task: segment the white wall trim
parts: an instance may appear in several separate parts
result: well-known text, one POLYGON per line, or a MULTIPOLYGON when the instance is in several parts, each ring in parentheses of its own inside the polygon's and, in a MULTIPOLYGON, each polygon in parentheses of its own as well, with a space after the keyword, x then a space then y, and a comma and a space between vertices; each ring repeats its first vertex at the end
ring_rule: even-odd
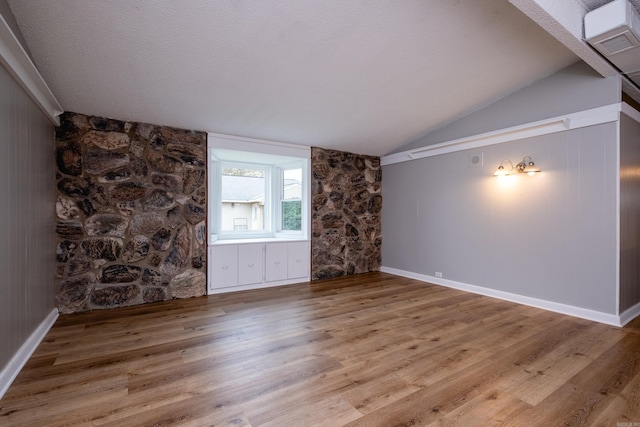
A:
POLYGON ((620 322, 621 326, 623 326, 630 322, 632 320, 640 315, 640 303, 638 303, 620 314, 620 322))
POLYGON ((622 107, 620 102, 609 105, 566 115, 520 125, 440 143, 425 146, 381 157, 381 165, 388 165, 423 158, 508 142, 595 125, 605 123, 617 121, 622 107))
MULTIPOLYGON (((554 302, 511 293, 445 279, 430 276, 383 266, 380 271, 425 282, 500 299, 525 305, 571 316, 581 318, 615 326, 622 326, 621 316, 554 302)), ((640 312, 640 304, 635 307, 640 312)))
MULTIPOLYGON (((616 259, 615 264, 615 305, 616 303, 615 312, 620 314, 621 286, 620 274, 621 252, 621 178, 621 120, 618 120, 615 124, 615 137, 616 151, 615 149, 616 163, 615 167, 617 179, 615 181, 615 207, 616 211, 615 218, 615 237, 616 241, 615 246, 615 255, 616 259)), ((626 103, 622 103, 621 107, 623 110, 626 103)))
POLYGON ((254 284, 233 286, 231 287, 217 288, 213 288, 207 287, 207 294, 209 295, 225 293, 230 293, 239 291, 264 289, 273 287, 277 287, 305 283, 309 283, 309 277, 301 277, 303 278, 287 279, 278 281, 268 282, 263 282, 254 284))
POLYGON ((30 58, 2 16, 0 16, 0 63, 4 66, 31 98, 41 109, 52 123, 56 126, 60 124, 58 116, 63 112, 63 110, 30 58))
POLYGON ((55 322, 59 315, 57 308, 54 308, 33 332, 23 344, 9 362, 0 373, 0 400, 2 398, 12 383, 38 346, 44 338, 55 322))
POLYGON ((311 154, 311 147, 305 145, 266 140, 208 132, 207 148, 216 148, 239 151, 259 152, 260 153, 305 158, 310 158, 311 154))

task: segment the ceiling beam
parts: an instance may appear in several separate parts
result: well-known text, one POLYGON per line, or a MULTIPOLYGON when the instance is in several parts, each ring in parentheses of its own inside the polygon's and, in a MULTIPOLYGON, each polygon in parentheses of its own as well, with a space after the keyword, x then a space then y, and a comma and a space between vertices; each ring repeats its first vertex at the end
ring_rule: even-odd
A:
POLYGON ((539 25, 548 33, 556 39, 604 77, 619 75, 619 71, 592 49, 583 38, 583 21, 587 11, 586 7, 578 0, 567 1, 547 0, 508 0, 518 9, 539 25))

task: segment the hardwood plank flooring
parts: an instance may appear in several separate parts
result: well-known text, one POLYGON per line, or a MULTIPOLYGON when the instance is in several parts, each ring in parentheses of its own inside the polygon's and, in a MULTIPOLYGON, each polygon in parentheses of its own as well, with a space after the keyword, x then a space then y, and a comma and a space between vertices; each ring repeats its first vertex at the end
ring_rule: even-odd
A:
POLYGON ((622 329, 382 273, 372 273, 323 281, 116 309, 61 316, 0 402, 0 426, 233 426, 237 427, 366 426, 558 426, 569 425, 640 426, 640 319, 622 329))

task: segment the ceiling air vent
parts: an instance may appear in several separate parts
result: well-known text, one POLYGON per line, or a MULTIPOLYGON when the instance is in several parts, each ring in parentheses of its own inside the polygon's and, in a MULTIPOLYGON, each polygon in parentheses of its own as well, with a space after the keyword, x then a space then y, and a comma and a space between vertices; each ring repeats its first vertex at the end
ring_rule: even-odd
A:
POLYGON ((609 39, 600 42, 600 48, 607 54, 612 55, 634 47, 638 45, 636 39, 631 35, 629 31, 626 32, 609 39))
POLYGON ((640 86, 640 18, 632 5, 626 0, 615 0, 586 14, 584 21, 585 38, 589 43, 633 81, 640 86))

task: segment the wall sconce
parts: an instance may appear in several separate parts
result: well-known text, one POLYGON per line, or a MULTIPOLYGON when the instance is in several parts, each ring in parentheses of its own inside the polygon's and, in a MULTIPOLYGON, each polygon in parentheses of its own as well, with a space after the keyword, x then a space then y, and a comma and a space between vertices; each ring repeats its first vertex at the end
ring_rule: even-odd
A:
POLYGON ((507 159, 501 161, 497 169, 492 176, 497 176, 497 177, 510 175, 515 170, 519 173, 526 173, 531 176, 541 171, 535 164, 530 156, 525 156, 522 161, 515 165, 514 167, 512 162, 507 159), (510 167, 509 169, 505 169, 504 164, 507 161, 510 167))

